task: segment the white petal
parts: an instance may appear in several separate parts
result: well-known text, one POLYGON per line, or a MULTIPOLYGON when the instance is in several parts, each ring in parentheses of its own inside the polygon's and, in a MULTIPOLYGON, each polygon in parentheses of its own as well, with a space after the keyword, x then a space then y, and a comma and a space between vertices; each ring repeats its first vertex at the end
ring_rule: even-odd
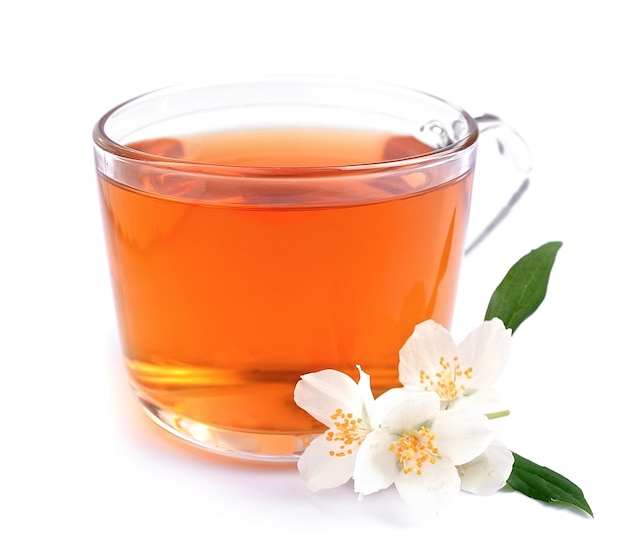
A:
POLYGON ((435 444, 439 450, 439 455, 449 458, 453 464, 458 465, 466 463, 483 453, 495 437, 493 425, 484 415, 465 409, 458 410, 446 410, 438 413, 430 428, 431 432, 435 435, 435 444))
POLYGON ((432 419, 438 413, 440 406, 440 401, 439 397, 436 393, 428 392, 419 392, 409 393, 393 407, 382 421, 381 426, 385 429, 398 435, 404 434, 420 428, 424 424, 432 419))
POLYGON ((378 429, 369 433, 363 442, 357 454, 353 475, 354 479, 354 491, 363 495, 368 495, 390 486, 398 473, 395 455, 389 450, 392 444, 398 437, 387 431, 378 429))
POLYGON ((495 389, 488 388, 482 390, 476 391, 464 396, 459 396, 447 403, 447 409, 456 409, 467 408, 472 410, 477 413, 485 414, 502 411, 507 406, 502 398, 495 389))
POLYGON ((449 331, 444 327, 432 320, 428 320, 417 325, 412 334, 399 351, 399 380, 404 385, 409 385, 419 388, 425 388, 420 382, 420 370, 439 370, 440 366, 439 361, 442 356, 451 361, 456 354, 457 348, 449 331))
POLYGON ((376 409, 375 412, 377 416, 383 419, 388 415, 390 411, 414 395, 423 392, 419 389, 414 389, 411 387, 401 387, 390 389, 381 394, 377 399, 376 397, 374 404, 376 409))
POLYGON ((297 465, 301 475, 305 481, 308 488, 313 491, 317 491, 321 489, 329 489, 345 484, 352 476, 356 457, 356 453, 342 457, 332 456, 329 453, 330 444, 326 441, 325 435, 320 435, 311 442, 299 459, 297 465))
POLYGON ((370 376, 366 373, 358 366, 360 376, 358 384, 358 388, 365 413, 362 417, 366 419, 372 428, 378 427, 377 418, 375 415, 375 408, 374 397, 371 388, 370 376))
POLYGON ((480 456, 467 463, 459 467, 459 471, 461 478, 461 488, 466 491, 481 495, 488 495, 494 493, 504 487, 511 473, 514 460, 511 451, 500 441, 496 439, 489 446, 480 456))
POLYGON ((423 467, 421 476, 413 473, 405 474, 399 474, 395 482, 397 490, 402 498, 409 506, 426 510, 431 513, 439 511, 446 504, 459 493, 461 483, 457 469, 449 459, 443 457, 434 464, 428 464, 423 467))
MULTIPOLYGON (((332 369, 327 369, 320 371, 303 375, 301 379, 295 386, 294 397, 296 404, 312 415, 316 419, 328 427, 332 427, 334 420, 330 417, 339 409, 351 413, 358 417, 365 419, 369 422, 369 418, 362 394, 363 388, 358 386, 348 375, 332 369)), ((369 376, 367 376, 367 385, 369 388, 369 376)))
POLYGON ((504 368, 510 353, 512 341, 510 329, 506 329, 502 321, 498 317, 481 324, 478 328, 471 332, 459 346, 459 361, 463 367, 473 367, 472 377, 467 381, 468 389, 475 390, 481 389, 491 386, 499 376, 504 368))

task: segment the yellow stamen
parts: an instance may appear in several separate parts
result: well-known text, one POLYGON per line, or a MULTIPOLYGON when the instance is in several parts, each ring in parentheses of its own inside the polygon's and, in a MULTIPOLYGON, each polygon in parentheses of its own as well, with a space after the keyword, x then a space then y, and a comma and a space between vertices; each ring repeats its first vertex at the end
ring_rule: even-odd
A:
POLYGON ((435 464, 439 458, 438 453, 439 451, 434 442, 435 436, 428 427, 423 426, 418 430, 414 430, 401 436, 400 438, 391 444, 389 450, 394 453, 398 461, 398 465, 404 474, 414 473, 421 476, 423 466, 428 463, 435 464))
POLYGON ((473 368, 469 367, 463 371, 458 360, 458 356, 454 356, 452 362, 446 359, 442 356, 439 360, 439 365, 440 369, 432 377, 426 370, 420 370, 419 375, 420 384, 428 391, 433 390, 444 400, 451 400, 457 397, 462 391, 466 389, 466 380, 471 378, 473 373, 473 368))
POLYGON ((339 407, 331 417, 333 424, 333 429, 327 430, 325 440, 333 444, 333 449, 329 450, 329 456, 342 457, 353 454, 354 450, 351 446, 359 446, 362 442, 367 432, 365 427, 361 418, 355 418, 352 413, 346 413, 339 407))

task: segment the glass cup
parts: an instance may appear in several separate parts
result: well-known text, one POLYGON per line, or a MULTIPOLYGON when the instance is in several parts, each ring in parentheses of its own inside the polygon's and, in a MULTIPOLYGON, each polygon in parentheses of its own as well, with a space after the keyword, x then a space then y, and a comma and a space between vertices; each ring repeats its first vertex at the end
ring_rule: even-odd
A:
POLYGON ((328 367, 358 378, 357 364, 370 374, 375 395, 398 385, 398 351, 417 323, 430 318, 450 327, 465 241, 479 128, 504 129, 495 117, 474 118, 456 106, 425 93, 397 86, 338 79, 292 77, 193 84, 169 88, 137 97, 111 110, 98 122, 93 133, 101 206, 121 343, 131 384, 147 415, 180 438, 214 452, 258 460, 294 460, 324 427, 295 405, 292 392, 301 375, 328 367))

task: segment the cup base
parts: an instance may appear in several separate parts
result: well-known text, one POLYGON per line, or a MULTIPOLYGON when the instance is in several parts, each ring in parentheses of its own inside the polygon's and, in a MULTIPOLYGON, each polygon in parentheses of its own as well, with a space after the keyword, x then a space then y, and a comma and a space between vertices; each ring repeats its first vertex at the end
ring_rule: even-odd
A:
POLYGON ((251 461, 274 462, 295 462, 317 434, 262 433, 230 430, 217 427, 202 423, 177 414, 169 409, 165 409, 142 397, 140 393, 136 392, 137 397, 143 410, 150 419, 165 430, 187 443, 216 454, 251 461))

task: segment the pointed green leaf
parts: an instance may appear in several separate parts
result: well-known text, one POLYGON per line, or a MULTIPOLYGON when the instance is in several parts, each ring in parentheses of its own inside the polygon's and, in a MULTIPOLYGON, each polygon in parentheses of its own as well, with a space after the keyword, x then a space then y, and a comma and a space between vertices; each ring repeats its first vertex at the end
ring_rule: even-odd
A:
POLYGON ((582 510, 593 517, 593 513, 582 492, 576 485, 566 478, 550 469, 536 464, 513 452, 514 463, 512 472, 507 482, 507 486, 532 498, 549 503, 559 502, 572 505, 582 510))
POLYGON ((556 255, 563 242, 549 242, 527 254, 512 266, 491 297, 485 317, 485 321, 497 317, 504 321, 505 326, 514 332, 525 319, 535 312, 545 297, 550 274, 556 255))

